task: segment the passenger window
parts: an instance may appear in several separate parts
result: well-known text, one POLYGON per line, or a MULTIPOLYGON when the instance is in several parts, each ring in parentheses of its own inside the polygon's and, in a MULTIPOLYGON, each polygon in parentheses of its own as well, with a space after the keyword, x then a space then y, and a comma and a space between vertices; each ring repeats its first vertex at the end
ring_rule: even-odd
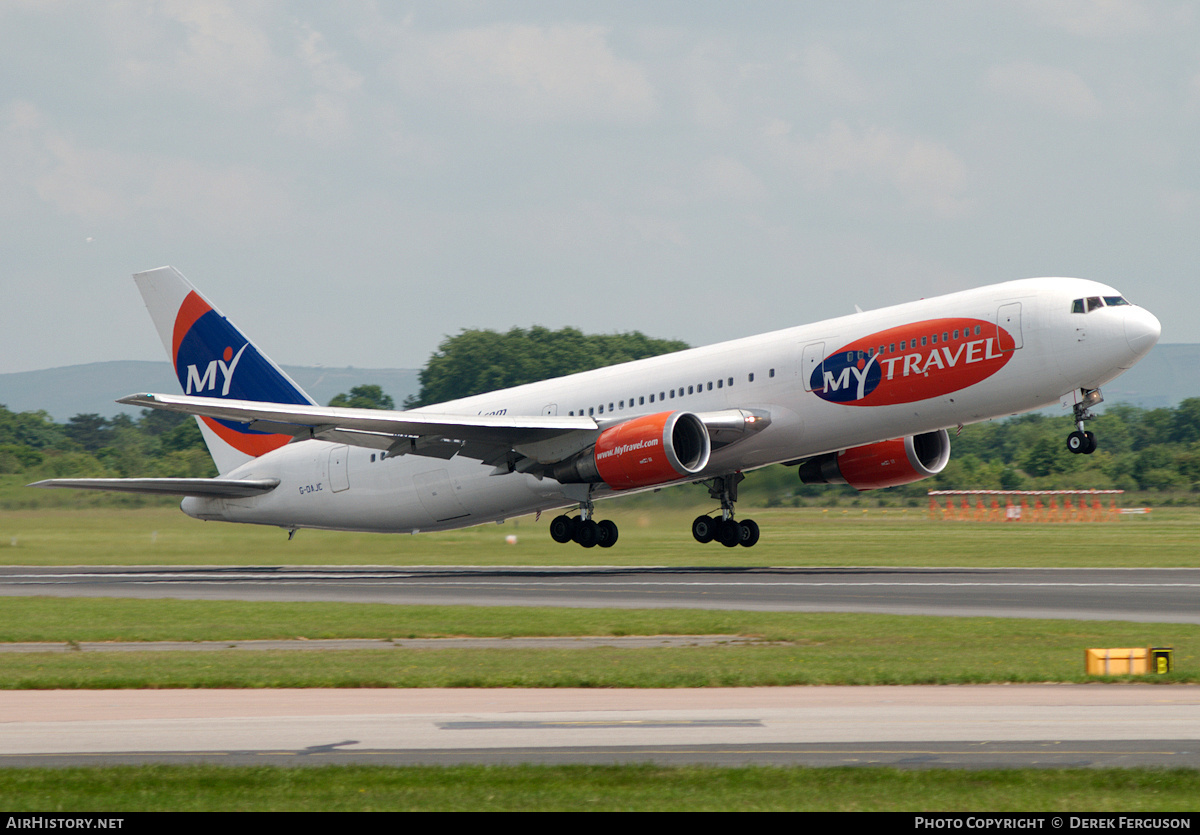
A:
POLYGON ((754 375, 751 371, 748 376, 748 382, 753 382, 754 380, 754 375))
MULTIPOLYGON (((938 342, 938 335, 933 333, 932 338, 932 344, 936 345, 938 342)), ((922 340, 922 344, 924 344, 924 340, 922 340)))
POLYGON ((718 389, 719 389, 723 387, 723 381, 718 379, 717 384, 718 389))
POLYGON ((729 386, 733 386, 734 380, 731 376, 729 379, 728 377, 727 383, 729 386))
POLYGON ((921 336, 921 346, 925 347, 928 343, 928 337, 923 336, 922 338, 921 336))

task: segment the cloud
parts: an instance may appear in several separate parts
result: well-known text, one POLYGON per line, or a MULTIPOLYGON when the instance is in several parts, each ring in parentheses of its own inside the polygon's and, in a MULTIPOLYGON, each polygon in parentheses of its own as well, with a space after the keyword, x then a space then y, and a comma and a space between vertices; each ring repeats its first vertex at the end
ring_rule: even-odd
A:
POLYGON ((398 45, 401 54, 388 64, 388 73, 406 93, 511 119, 525 121, 584 121, 641 120, 656 112, 654 92, 638 64, 615 56, 607 41, 608 30, 600 26, 563 24, 546 26, 501 24, 432 34, 406 31, 398 45))
POLYGON ((1137 0, 1026 0, 1024 5, 1029 14, 1047 26, 1059 29, 1080 37, 1103 38, 1125 35, 1150 28, 1152 24, 1152 14, 1147 5, 1137 0))
POLYGON ((136 222, 161 231, 176 233, 181 229, 216 231, 233 235, 253 234, 285 224, 290 213, 286 186, 268 175, 250 167, 199 162, 191 159, 150 154, 137 154, 87 146, 52 128, 38 109, 28 102, 17 102, 0 118, 0 178, 11 201, 35 199, 66 216, 76 217, 88 223, 136 222))
MULTIPOLYGON (((777 120, 766 127, 766 136, 786 165, 813 190, 828 191, 850 189, 875 195, 883 185, 900 197, 907 208, 925 211, 940 217, 960 216, 970 211, 970 202, 965 198, 968 176, 966 164, 945 145, 884 128, 874 127, 857 130, 840 121, 834 121, 826 132, 812 139, 793 139, 787 124, 777 120)), ((872 195, 870 203, 879 199, 872 195)))
POLYGON ((283 132, 322 143, 329 143, 348 137, 352 132, 352 121, 349 102, 361 92, 363 77, 343 63, 335 52, 328 47, 322 34, 311 27, 303 27, 297 40, 297 55, 310 80, 305 87, 305 93, 311 91, 303 105, 283 108, 280 115, 280 127, 283 132))
POLYGON ((990 68, 985 77, 985 86, 992 92, 1009 99, 1030 105, 1048 113, 1079 119, 1093 119, 1101 114, 1101 105, 1085 81, 1077 74, 1067 69, 1031 62, 1016 62, 990 68))
POLYGON ((282 72, 265 29, 255 23, 245 6, 214 0, 198 3, 187 0, 164 0, 149 7, 119 4, 112 7, 108 25, 119 45, 119 54, 130 56, 121 62, 121 73, 126 83, 140 87, 182 89, 211 100, 242 109, 252 108, 272 99, 278 92, 282 72))
POLYGON ((726 156, 713 156, 703 160, 700 164, 696 179, 701 197, 722 201, 749 202, 758 202, 767 196, 767 189, 757 175, 738 159, 726 156))

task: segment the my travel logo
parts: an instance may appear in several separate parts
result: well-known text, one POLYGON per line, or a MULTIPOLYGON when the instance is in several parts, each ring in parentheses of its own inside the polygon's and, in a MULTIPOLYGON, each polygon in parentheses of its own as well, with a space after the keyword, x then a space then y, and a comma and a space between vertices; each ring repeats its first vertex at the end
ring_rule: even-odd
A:
POLYGON ((999 371, 1012 357, 1016 345, 1011 334, 995 324, 975 319, 939 319, 915 323, 878 332, 853 342, 824 357, 811 372, 808 386, 817 396, 829 402, 859 406, 873 406, 909 403, 951 393, 978 383, 999 371))

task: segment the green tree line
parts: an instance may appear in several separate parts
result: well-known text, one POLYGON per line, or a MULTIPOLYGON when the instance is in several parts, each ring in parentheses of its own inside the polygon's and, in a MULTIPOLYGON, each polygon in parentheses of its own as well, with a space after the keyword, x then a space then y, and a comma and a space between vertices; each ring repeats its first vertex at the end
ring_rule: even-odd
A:
POLYGON ((505 333, 488 330, 466 330, 444 340, 419 373, 420 392, 405 402, 406 407, 424 406, 468 396, 687 349, 689 345, 683 341, 655 339, 636 331, 617 334, 587 334, 569 327, 554 331, 538 325, 528 329, 514 328, 505 333))
MULTIPOLYGON (((1037 413, 968 426, 951 439, 953 451, 948 467, 934 478, 889 491, 904 496, 924 495, 927 489, 1124 489, 1128 491, 1200 492, 1200 398, 1189 398, 1173 408, 1144 409, 1127 405, 1112 406, 1091 424, 1100 444, 1093 455, 1072 455, 1064 443, 1071 422, 1037 413)), ((122 414, 108 419, 95 414, 78 414, 60 425, 44 411, 15 413, 0 405, 0 474, 20 475, 25 478, 175 476, 204 477, 216 474, 194 419, 176 413, 147 410, 137 419, 122 414)), ((793 468, 774 468, 754 475, 757 489, 776 497, 810 497, 851 492, 848 488, 800 485, 793 468)), ((375 386, 361 386, 333 400, 363 408, 386 408, 390 399, 375 386)))

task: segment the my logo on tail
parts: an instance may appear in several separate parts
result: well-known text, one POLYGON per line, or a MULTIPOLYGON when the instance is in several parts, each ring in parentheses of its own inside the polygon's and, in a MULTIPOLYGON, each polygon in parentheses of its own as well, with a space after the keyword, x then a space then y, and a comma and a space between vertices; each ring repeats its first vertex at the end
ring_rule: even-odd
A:
MULTIPOLYGON (((311 402, 226 319, 194 291, 187 295, 176 316, 173 331, 173 357, 178 380, 184 394, 266 402, 305 405, 311 402)), ((252 431, 245 424, 201 418, 226 443, 245 454, 258 456, 284 445, 291 440, 290 436, 252 431)))

